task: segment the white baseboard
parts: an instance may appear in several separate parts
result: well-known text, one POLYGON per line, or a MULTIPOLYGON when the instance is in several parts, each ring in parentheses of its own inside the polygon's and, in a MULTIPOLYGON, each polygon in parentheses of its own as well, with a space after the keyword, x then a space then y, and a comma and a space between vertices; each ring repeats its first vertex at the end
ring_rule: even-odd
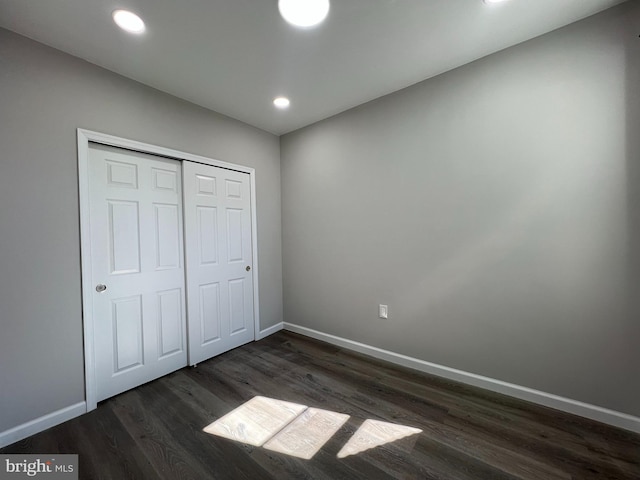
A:
POLYGON ((284 328, 284 322, 281 322, 277 324, 260 331, 256 336, 256 340, 260 340, 281 330, 284 328))
POLYGON ((640 433, 640 418, 612 410, 518 385, 432 363, 375 347, 297 325, 284 322, 284 329, 320 340, 399 365, 499 393, 594 420, 638 433, 640 433))
MULTIPOLYGON (((640 418, 612 410, 502 381, 428 362, 336 336, 286 322, 282 322, 258 332, 257 340, 262 339, 282 329, 307 336, 399 365, 510 396, 587 418, 635 432, 640 434, 640 418)), ((86 402, 79 402, 0 433, 0 449, 11 444, 86 413, 86 402)))
MULTIPOLYGON (((83 414, 87 412, 86 402, 81 402, 74 405, 61 409, 8 430, 0 433, 0 448, 1 448, 21 440, 27 437, 40 432, 83 414)), ((260 340, 283 329, 283 321, 259 332, 256 339, 260 340)))
POLYGON ((86 403, 83 401, 48 414, 3 432, 0 432, 0 448, 7 446, 35 434, 74 418, 86 413, 86 403))

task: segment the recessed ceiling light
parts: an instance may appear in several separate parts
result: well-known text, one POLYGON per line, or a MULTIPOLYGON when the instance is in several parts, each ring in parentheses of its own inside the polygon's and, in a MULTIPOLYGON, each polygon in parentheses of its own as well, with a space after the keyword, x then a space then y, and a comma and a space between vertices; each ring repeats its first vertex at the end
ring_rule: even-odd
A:
POLYGON ((273 100, 273 103, 277 108, 284 109, 288 108, 290 104, 290 100, 288 98, 284 97, 278 97, 273 100))
POLYGON ((484 3, 488 4, 492 4, 501 3, 506 1, 508 0, 483 0, 484 3))
POLYGON ((278 4, 279 10, 283 18, 288 22, 296 26, 303 27, 311 27, 320 23, 326 18, 330 7, 329 0, 279 0, 278 4))
POLYGON ((115 10, 112 15, 114 22, 121 28, 129 33, 140 34, 145 31, 145 25, 141 18, 136 14, 126 10, 115 10))

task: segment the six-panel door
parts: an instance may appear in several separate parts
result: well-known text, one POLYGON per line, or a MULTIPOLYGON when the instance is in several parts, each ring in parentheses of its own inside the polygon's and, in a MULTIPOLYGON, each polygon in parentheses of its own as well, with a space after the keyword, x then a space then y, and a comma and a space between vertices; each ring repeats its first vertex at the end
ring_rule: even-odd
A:
POLYGON ((251 215, 250 178, 248 174, 221 168, 185 161, 183 165, 187 280, 187 301, 189 316, 189 364, 192 365, 246 343, 254 339, 254 328, 251 215))
POLYGON ((89 151, 89 178, 91 237, 91 268, 94 287, 93 293, 94 343, 97 395, 99 401, 181 368, 187 365, 187 344, 182 210, 182 183, 180 162, 95 144, 91 144, 89 151))

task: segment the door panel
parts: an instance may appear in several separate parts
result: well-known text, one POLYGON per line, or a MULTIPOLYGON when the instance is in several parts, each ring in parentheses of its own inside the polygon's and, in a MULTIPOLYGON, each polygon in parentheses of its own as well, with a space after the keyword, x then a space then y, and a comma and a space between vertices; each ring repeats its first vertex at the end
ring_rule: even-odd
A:
POLYGON ((185 161, 183 165, 187 282, 187 299, 189 315, 189 364, 192 365, 253 340, 254 335, 253 288, 252 265, 250 176, 244 173, 185 161))
POLYGON ((159 347, 159 357, 162 358, 172 354, 179 353, 183 350, 183 326, 182 303, 182 289, 176 289, 157 293, 158 305, 159 339, 158 343, 159 347))
POLYGON ((107 200, 109 209, 108 228, 110 236, 109 249, 111 264, 111 274, 115 275, 119 274, 136 273, 140 270, 139 219, 138 202, 130 202, 107 200))
POLYGON ((209 265, 218 263, 217 232, 217 211, 216 207, 196 206, 198 222, 197 227, 198 245, 198 249, 200 253, 200 266, 209 265))
POLYGON ((113 336, 112 336, 114 355, 114 363, 113 374, 120 373, 131 368, 142 365, 144 356, 142 338, 143 331, 142 322, 142 313, 141 296, 136 296, 132 297, 116 299, 112 300, 112 323, 113 336))
POLYGON ((227 215, 227 236, 228 258, 229 263, 239 262, 244 263, 243 252, 243 217, 247 213, 241 209, 228 208, 226 211, 227 215))
POLYGON ((236 334, 246 329, 246 317, 244 296, 245 288, 245 279, 241 278, 239 279, 229 280, 229 293, 230 315, 231 335, 236 334))
POLYGON ((200 308, 199 313, 201 321, 201 333, 202 331, 201 345, 205 345, 219 339, 220 337, 220 331, 219 327, 220 321, 220 310, 219 308, 220 300, 219 296, 220 288, 220 283, 213 283, 199 286, 200 304, 200 308))
POLYGON ((176 269, 180 268, 182 252, 180 246, 180 239, 182 235, 182 227, 180 223, 180 214, 178 205, 154 204, 155 230, 156 256, 156 270, 171 269, 176 269))
POLYGON ((97 397, 99 401, 185 366, 187 362, 185 282, 184 273, 181 166, 179 162, 158 157, 95 144, 91 144, 89 151, 89 195, 91 226, 91 274, 93 285, 106 285, 104 292, 93 291, 94 339, 97 397))

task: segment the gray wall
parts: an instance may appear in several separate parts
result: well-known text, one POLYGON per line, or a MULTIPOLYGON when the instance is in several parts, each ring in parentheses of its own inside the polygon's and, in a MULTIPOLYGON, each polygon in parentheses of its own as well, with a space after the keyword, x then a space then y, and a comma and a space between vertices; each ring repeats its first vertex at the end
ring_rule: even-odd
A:
POLYGON ((81 306, 76 128, 80 127, 168 147, 256 168, 257 185, 261 327, 265 328, 282 321, 282 298, 279 141, 277 137, 180 100, 4 30, 0 30, 0 432, 41 416, 84 400, 84 382, 81 306))
POLYGON ((380 99, 281 138, 285 321, 439 364, 640 416, 640 261, 640 159, 639 154, 640 2, 631 2, 380 99), (390 320, 377 319, 377 304, 389 303, 390 320))

